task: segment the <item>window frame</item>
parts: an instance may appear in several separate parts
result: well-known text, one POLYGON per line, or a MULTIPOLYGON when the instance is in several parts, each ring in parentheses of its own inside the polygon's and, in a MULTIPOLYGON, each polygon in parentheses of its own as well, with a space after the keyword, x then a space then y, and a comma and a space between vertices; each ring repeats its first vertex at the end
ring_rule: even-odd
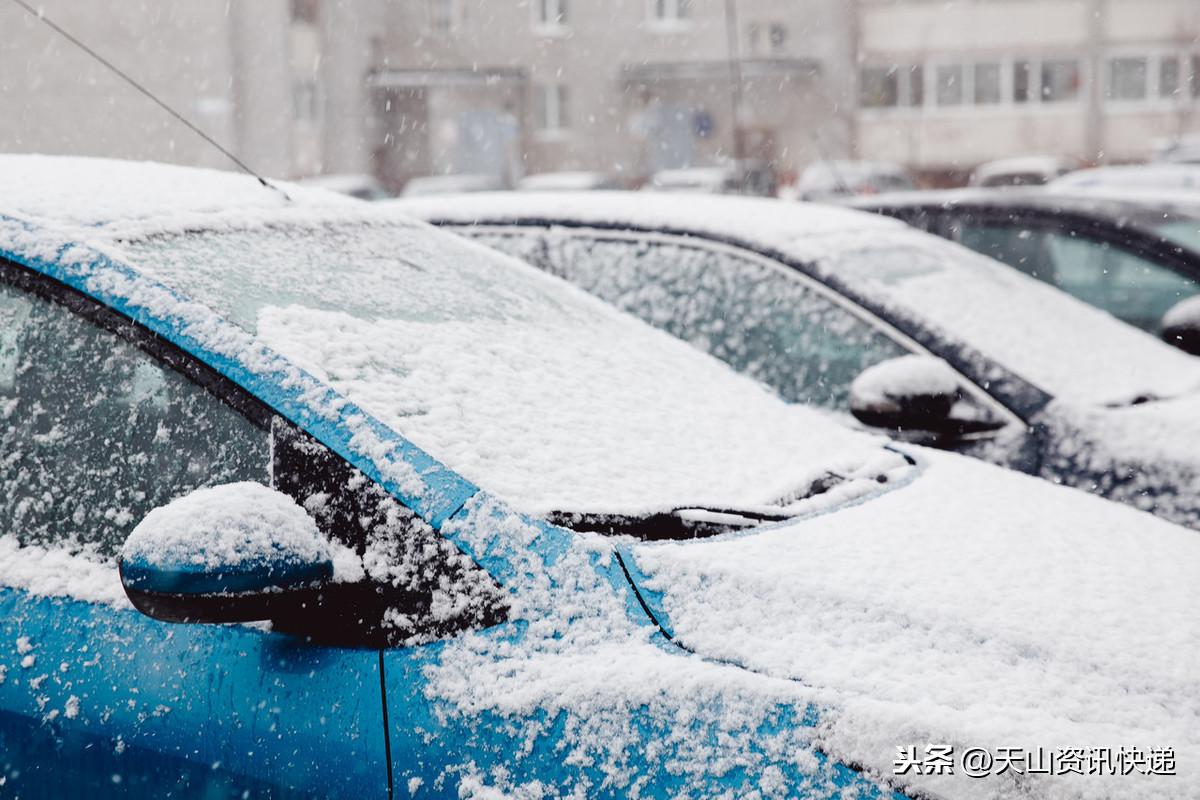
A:
MULTIPOLYGON (((522 236, 533 230, 537 236, 545 235, 551 228, 575 236, 604 240, 659 244, 704 249, 758 263, 790 280, 794 281, 843 310, 879 334, 913 354, 940 357, 918 341, 837 288, 821 281, 784 259, 737 243, 697 235, 684 231, 663 231, 639 229, 626 226, 609 228, 564 220, 519 221, 506 224, 483 221, 471 224, 431 222, 471 239, 473 233, 513 236, 522 236)), ((952 365, 948 364, 962 379, 969 396, 1005 423, 999 427, 975 438, 990 439, 1017 426, 1023 429, 1027 425, 1019 414, 988 392, 973 379, 952 365)))
POLYGON ((536 34, 546 36, 562 36, 568 34, 571 28, 570 19, 570 0, 533 0, 530 4, 532 21, 531 25, 532 31, 536 34), (543 14, 550 6, 554 7, 556 13, 552 15, 543 14))

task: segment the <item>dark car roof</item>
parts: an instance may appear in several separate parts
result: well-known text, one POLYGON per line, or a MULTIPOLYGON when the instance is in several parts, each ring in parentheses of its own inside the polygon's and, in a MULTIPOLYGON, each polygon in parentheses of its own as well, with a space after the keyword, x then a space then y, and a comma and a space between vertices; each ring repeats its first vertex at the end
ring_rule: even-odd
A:
POLYGON ((840 204, 863 210, 890 213, 912 210, 968 209, 1041 212, 1085 216, 1108 221, 1121 226, 1153 228, 1163 222, 1178 219, 1194 219, 1200 222, 1200 192, 1193 198, 1189 192, 1126 190, 1120 193, 1092 190, 1068 191, 1036 188, 976 188, 956 190, 901 192, 845 200, 840 204))

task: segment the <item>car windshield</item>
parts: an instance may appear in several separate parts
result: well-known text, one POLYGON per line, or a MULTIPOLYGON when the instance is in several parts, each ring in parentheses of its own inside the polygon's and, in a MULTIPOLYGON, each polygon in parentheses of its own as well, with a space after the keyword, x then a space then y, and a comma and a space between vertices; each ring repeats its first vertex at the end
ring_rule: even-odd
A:
POLYGON ((252 228, 156 235, 122 243, 131 261, 153 277, 214 308, 485 489, 531 513, 572 512, 645 515, 682 508, 783 508, 829 483, 829 476, 845 477, 891 456, 875 439, 849 431, 806 408, 790 406, 714 360, 535 269, 428 227, 376 220, 369 222, 257 225, 252 228))
POLYGON ((1184 218, 1176 218, 1156 226, 1156 231, 1165 239, 1176 244, 1183 246, 1200 253, 1200 219, 1184 218))

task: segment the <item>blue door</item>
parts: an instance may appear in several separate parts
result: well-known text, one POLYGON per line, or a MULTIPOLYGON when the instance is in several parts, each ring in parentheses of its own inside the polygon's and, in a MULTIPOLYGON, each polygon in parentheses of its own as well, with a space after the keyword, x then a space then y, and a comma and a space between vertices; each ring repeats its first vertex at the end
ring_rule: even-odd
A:
POLYGON ((17 798, 109 796, 132 797, 387 797, 388 787, 379 649, 313 645, 259 626, 165 625, 127 607, 114 561, 124 538, 149 510, 197 487, 239 480, 272 481, 271 419, 231 405, 220 393, 180 374, 199 374, 176 353, 173 370, 132 342, 143 334, 100 309, 7 265, 0 264, 0 796, 17 798))

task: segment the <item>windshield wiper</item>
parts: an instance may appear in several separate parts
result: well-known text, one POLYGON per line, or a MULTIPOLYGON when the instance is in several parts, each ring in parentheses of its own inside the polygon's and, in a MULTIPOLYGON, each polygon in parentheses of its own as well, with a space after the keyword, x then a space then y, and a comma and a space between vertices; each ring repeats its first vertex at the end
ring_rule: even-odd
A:
MULTIPOLYGON (((763 523, 784 521, 796 515, 783 510, 777 512, 759 508, 751 509, 716 507, 705 505, 688 505, 646 515, 632 515, 608 513, 586 513, 554 511, 544 516, 547 522, 574 530, 599 533, 605 535, 630 535, 645 541, 702 538, 756 526, 763 523)), ((803 489, 789 494, 769 504, 783 507, 824 493, 845 480, 845 477, 833 472, 827 472, 803 489)))

